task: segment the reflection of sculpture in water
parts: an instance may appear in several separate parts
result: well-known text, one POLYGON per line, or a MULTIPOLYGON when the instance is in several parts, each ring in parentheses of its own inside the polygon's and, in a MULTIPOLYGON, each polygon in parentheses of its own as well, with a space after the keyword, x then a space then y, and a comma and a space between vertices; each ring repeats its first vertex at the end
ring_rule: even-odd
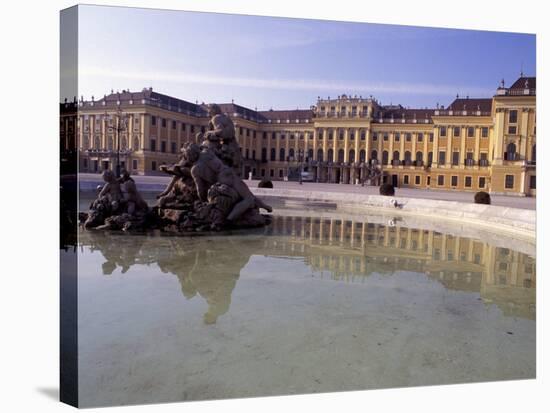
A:
POLYGON ((326 218, 317 220, 305 217, 279 216, 268 229, 267 235, 258 236, 176 237, 126 237, 106 232, 83 232, 78 242, 101 251, 107 260, 103 265, 104 273, 111 273, 119 266, 124 273, 134 264, 148 265, 155 262, 163 272, 174 274, 178 277, 183 295, 189 299, 199 294, 210 305, 204 322, 211 322, 229 310, 231 295, 242 270, 252 255, 290 257, 305 257, 304 262, 317 273, 329 272, 332 279, 340 281, 363 282, 372 274, 390 276, 402 270, 422 274, 448 289, 478 293, 482 299, 499 307, 508 315, 535 319, 536 261, 527 255, 472 239, 447 235, 433 231, 371 223, 362 223, 359 237, 346 238, 346 232, 339 228, 353 228, 359 232, 358 222, 326 218), (441 254, 440 246, 446 245, 447 254, 441 254), (457 251, 450 257, 448 251, 457 251))

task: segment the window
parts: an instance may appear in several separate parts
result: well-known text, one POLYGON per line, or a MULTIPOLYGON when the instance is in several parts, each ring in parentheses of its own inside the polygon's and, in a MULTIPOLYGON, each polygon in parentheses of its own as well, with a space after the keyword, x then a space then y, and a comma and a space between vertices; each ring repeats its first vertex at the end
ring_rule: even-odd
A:
POLYGON ((489 128, 487 127, 482 127, 481 130, 481 137, 483 138, 487 138, 489 133, 489 128))
POLYGON ((421 165, 423 161, 423 153, 421 151, 417 151, 419 152, 416 152, 416 160, 417 166, 421 166, 421 165))
POLYGON ((404 181, 403 181, 405 185, 408 185, 409 183, 409 175, 404 175, 404 181))
POLYGON ((439 158, 438 163, 441 165, 445 165, 446 156, 446 152, 444 151, 440 151, 439 154, 439 158))
POLYGON ((272 132, 272 140, 275 140, 276 138, 276 132, 272 132))
POLYGON ((470 187, 472 186, 472 177, 468 176, 466 176, 465 179, 464 186, 469 188, 470 187))
POLYGON ((406 133, 405 138, 406 136, 406 141, 409 142, 412 140, 412 136, 411 133, 406 133))
POLYGON ((274 169, 270 169, 270 177, 274 177, 274 169))
POLYGON ((171 153, 174 154, 176 153, 176 142, 171 142, 171 153))
POLYGON ((372 139, 373 141, 377 141, 378 139, 378 135, 375 133, 374 132, 372 139))
POLYGON ((161 152, 164 152, 162 153, 166 152, 166 141, 161 141, 161 152))
POLYGON ((186 130, 186 125, 185 123, 181 123, 181 131, 185 132, 186 130))
POLYGON ((192 135, 195 131, 195 125, 191 125, 190 128, 190 133, 192 133, 192 135))
POLYGON ((262 148, 261 153, 261 161, 263 162, 267 162, 267 148, 262 148))
POLYGON ((247 149, 249 148, 245 149, 245 159, 249 159, 249 149, 247 149))
POLYGON ((272 161, 276 161, 276 150, 275 148, 271 148, 270 153, 270 160, 272 161))
POLYGON ((453 187, 457 187, 458 183, 458 176, 451 176, 451 186, 453 187))
POLYGON ((384 141, 388 141, 388 134, 386 133, 384 133, 383 138, 384 141))
POLYGON ((468 127, 467 132, 467 136, 470 137, 474 137, 475 133, 475 128, 473 127, 468 127))
POLYGON ((151 123, 154 127, 156 124, 156 116, 152 116, 151 119, 151 123))
POLYGON ((454 127, 453 130, 453 136, 456 137, 460 137, 460 129, 462 128, 458 127, 454 127))
POLYGON ((344 138, 344 131, 342 130, 340 130, 338 136, 339 136, 339 140, 343 140, 344 138))
POLYGON ((507 160, 511 161, 516 160, 517 156, 516 151, 516 145, 512 142, 508 144, 506 148, 506 152, 504 154, 504 159, 507 160))
POLYGON ((262 135, 263 140, 264 139, 267 139, 267 132, 264 131, 262 135))
POLYGON ((530 185, 530 189, 536 189, 536 175, 531 175, 530 177, 530 181, 528 182, 530 182, 529 187, 530 185))
POLYGON ((328 135, 328 139, 331 140, 333 140, 333 131, 329 131, 328 135))
POLYGON ((421 183, 421 176, 417 175, 415 177, 415 183, 416 185, 420 185, 421 183))
POLYGON ((513 189, 514 185, 514 175, 505 175, 505 188, 508 189, 513 189))
POLYGON ((394 140, 395 142, 399 142, 400 140, 400 135, 399 133, 395 133, 394 136, 394 140))
POLYGON ((454 151, 452 154, 452 165, 456 166, 459 165, 459 157, 460 153, 458 151, 454 151))
POLYGON ((261 177, 265 177, 265 169, 261 169, 261 177))
POLYGON ((481 189, 485 188, 486 182, 486 178, 484 177, 479 177, 478 183, 478 187, 481 189))
POLYGON ((480 166, 488 166, 488 156, 487 152, 484 152, 480 153, 480 166))
POLYGON ((166 128, 166 119, 164 118, 162 118, 161 123, 163 128, 166 128))
POLYGON ((508 134, 513 135, 515 135, 517 132, 517 127, 515 126, 509 126, 508 129, 508 134))
POLYGON ((387 165, 389 160, 389 155, 388 151, 383 151, 382 156, 382 164, 387 165))
POLYGON ((446 137, 447 133, 447 128, 445 127, 440 127, 440 136, 442 137, 446 137))
POLYGON ((443 186, 444 184, 444 175, 438 175, 437 182, 437 183, 439 186, 443 186))
POLYGON ((157 165, 156 161, 152 161, 151 164, 151 169, 152 171, 156 171, 157 167, 157 165))
POLYGON ((250 135, 250 129, 248 128, 246 128, 246 136, 249 137, 250 135))
POLYGON ((150 142, 150 151, 156 151, 156 141, 155 139, 151 139, 150 142))
POLYGON ((285 161, 285 148, 280 148, 279 155, 279 161, 285 161))
POLYGON ((283 170, 281 169, 279 169, 279 178, 282 178, 283 176, 283 170))
POLYGON ((418 133, 417 136, 417 141, 419 142, 423 142, 423 133, 418 133))
POLYGON ((136 159, 135 158, 132 162, 132 166, 133 170, 137 170, 138 168, 138 160, 136 159))
POLYGON ((433 142, 434 136, 434 134, 433 133, 429 133, 429 142, 433 142))
POLYGON ((355 135, 354 132, 350 132, 349 136, 351 141, 353 141, 355 139, 355 135))
POLYGON ((517 119, 518 111, 516 110, 510 110, 509 113, 509 123, 517 123, 517 119))
POLYGON ((174 131, 177 127, 177 123, 174 119, 172 122, 172 129, 174 129, 174 131))

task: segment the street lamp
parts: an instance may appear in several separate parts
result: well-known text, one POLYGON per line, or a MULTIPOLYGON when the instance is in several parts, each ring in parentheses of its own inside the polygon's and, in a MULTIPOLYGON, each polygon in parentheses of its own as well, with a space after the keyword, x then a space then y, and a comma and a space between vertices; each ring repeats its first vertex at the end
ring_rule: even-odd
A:
POLYGON ((116 123, 115 127, 117 143, 116 162, 116 177, 119 178, 120 176, 120 150, 121 152, 120 145, 120 135, 122 131, 127 131, 127 123, 128 119, 126 114, 123 114, 119 103, 116 110, 116 123))
POLYGON ((298 155, 299 165, 300 166, 299 171, 299 184, 302 185, 302 181, 303 165, 303 157, 304 153, 303 149, 299 149, 298 151, 298 155))

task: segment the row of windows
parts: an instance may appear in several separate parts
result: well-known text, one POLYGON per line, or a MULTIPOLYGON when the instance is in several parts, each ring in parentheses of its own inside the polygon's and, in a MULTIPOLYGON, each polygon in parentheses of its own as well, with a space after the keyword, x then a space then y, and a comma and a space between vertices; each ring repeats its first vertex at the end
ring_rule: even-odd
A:
MULTIPOLYGON (((464 176, 464 188, 471 188, 472 186, 473 178, 470 176, 464 176)), ((484 189, 486 185, 486 177, 478 177, 478 189, 484 189)), ((437 186, 445 186, 445 179, 446 179, 445 175, 437 175, 437 186)), ((458 176, 452 175, 450 183, 451 187, 458 187, 458 176)), ((428 185, 430 184, 429 179, 431 177, 428 177, 428 185)))
MULTIPOLYGON (((177 121, 175 120, 171 120, 171 121, 165 118, 160 118, 162 128, 166 128, 169 121, 172 129, 175 130, 177 129, 177 121)), ((185 132, 187 130, 187 126, 189 126, 189 129, 190 133, 195 133, 196 127, 196 125, 187 125, 186 123, 182 122, 181 123, 181 131, 185 132)), ((151 123, 152 127, 157 125, 157 120, 158 120, 156 116, 151 116, 151 123)), ((205 126, 201 126, 199 130, 204 133, 206 129, 205 126)))
MULTIPOLYGON (((476 137, 475 136, 475 127, 467 127, 466 130, 466 136, 470 138, 476 137)), ((460 137, 461 135, 461 127, 452 127, 452 133, 453 137, 460 137)), ((484 138, 488 138, 489 134, 489 128, 487 127, 481 127, 481 137, 484 138)), ((442 137, 446 137, 448 132, 447 127, 442 125, 439 129, 440 135, 442 137)))

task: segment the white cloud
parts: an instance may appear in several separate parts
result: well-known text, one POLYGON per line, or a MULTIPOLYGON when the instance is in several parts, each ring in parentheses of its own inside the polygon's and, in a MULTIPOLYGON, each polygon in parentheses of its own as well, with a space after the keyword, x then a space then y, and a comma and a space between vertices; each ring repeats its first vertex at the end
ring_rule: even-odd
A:
POLYGON ((85 67, 80 69, 79 74, 81 84, 85 84, 87 79, 98 78, 113 80, 117 79, 142 81, 144 85, 148 84, 153 81, 169 82, 177 84, 201 84, 265 89, 313 91, 317 93, 326 93, 331 92, 351 94, 364 93, 368 94, 385 93, 393 93, 417 95, 429 95, 436 96, 447 95, 452 96, 457 93, 475 96, 490 96, 494 90, 464 85, 449 85, 417 83, 389 82, 350 82, 334 80, 310 79, 287 79, 238 77, 191 73, 177 71, 173 72, 136 72, 121 70, 113 70, 97 67, 85 67))

